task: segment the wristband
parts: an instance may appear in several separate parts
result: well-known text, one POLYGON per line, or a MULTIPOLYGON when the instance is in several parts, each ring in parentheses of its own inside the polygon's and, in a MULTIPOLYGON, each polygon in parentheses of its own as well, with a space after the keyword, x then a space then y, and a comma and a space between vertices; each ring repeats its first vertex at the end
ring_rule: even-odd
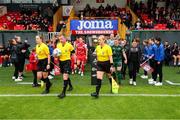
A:
POLYGON ((113 66, 113 63, 110 63, 111 66, 113 66))

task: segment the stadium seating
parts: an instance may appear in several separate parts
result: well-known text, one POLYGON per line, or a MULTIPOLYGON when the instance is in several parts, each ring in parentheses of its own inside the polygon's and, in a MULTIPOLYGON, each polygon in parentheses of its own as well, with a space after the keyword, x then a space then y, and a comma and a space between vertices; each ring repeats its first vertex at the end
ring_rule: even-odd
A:
MULTIPOLYGON (((6 14, 0 17, 0 26, 1 30, 23 30, 27 30, 25 25, 21 24, 18 24, 19 21, 22 20, 22 14, 20 12, 16 11, 17 12, 9 12, 6 14), (4 29, 3 26, 3 25, 7 25, 7 29, 4 29)), ((38 25, 34 24, 32 26, 32 30, 36 30, 39 28, 35 27, 38 25)), ((49 25, 49 29, 47 30, 52 31, 53 31, 52 29, 52 25, 53 24, 49 25)), ((31 15, 33 16, 37 15, 37 12, 35 12, 31 15)), ((29 20, 31 16, 27 19, 29 20)))

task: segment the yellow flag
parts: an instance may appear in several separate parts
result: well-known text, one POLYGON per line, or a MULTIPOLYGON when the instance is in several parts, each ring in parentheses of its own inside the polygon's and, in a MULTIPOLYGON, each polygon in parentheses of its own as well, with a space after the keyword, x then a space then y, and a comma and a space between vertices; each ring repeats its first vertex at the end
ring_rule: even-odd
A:
POLYGON ((116 81, 115 81, 113 77, 112 78, 112 93, 117 94, 118 94, 119 86, 116 81))

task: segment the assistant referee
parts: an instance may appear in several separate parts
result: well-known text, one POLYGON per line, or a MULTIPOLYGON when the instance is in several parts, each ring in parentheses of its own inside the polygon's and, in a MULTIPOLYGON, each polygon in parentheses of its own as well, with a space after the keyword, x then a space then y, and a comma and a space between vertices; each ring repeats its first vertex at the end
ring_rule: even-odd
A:
POLYGON ((42 37, 38 36, 36 36, 36 44, 37 42, 36 48, 36 52, 38 60, 37 69, 37 78, 40 80, 44 81, 46 83, 46 87, 44 91, 43 90, 42 94, 46 94, 49 93, 49 90, 52 84, 51 83, 48 78, 48 71, 50 68, 50 54, 48 46, 44 43, 43 44, 43 40, 42 37))
POLYGON ((97 98, 99 96, 99 92, 101 87, 101 82, 103 78, 104 73, 108 73, 107 74, 109 78, 110 84, 112 84, 111 75, 111 70, 112 72, 114 68, 113 65, 112 50, 110 46, 105 43, 106 39, 105 41, 105 36, 101 35, 100 35, 98 39, 99 43, 100 44, 96 47, 95 51, 97 56, 97 81, 96 92, 92 93, 91 92, 91 96, 97 98))

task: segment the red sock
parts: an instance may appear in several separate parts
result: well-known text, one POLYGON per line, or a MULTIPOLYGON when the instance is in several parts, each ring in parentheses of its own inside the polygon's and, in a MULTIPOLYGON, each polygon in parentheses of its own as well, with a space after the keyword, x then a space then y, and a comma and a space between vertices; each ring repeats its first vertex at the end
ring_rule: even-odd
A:
POLYGON ((84 72, 84 68, 85 66, 83 62, 81 65, 81 72, 85 73, 84 72))
POLYGON ((0 55, 0 64, 2 64, 2 57, 0 55))

